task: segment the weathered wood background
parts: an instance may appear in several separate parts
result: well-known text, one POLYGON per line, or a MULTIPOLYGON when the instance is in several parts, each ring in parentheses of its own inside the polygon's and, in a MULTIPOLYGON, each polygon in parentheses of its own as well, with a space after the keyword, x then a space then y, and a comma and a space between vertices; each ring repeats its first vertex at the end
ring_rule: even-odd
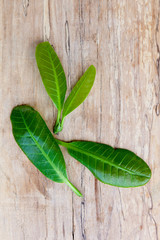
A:
POLYGON ((0 239, 7 240, 119 240, 155 240, 160 239, 160 24, 160 0, 154 0, 53 0, 0 0, 0 137, 0 239), (64 151, 69 179, 82 191, 84 199, 77 197, 66 185, 52 182, 44 177, 29 161, 18 147, 12 135, 10 116, 12 108, 16 105, 24 103, 29 104, 40 112, 51 130, 56 119, 56 110, 46 92, 41 80, 35 61, 35 48, 37 44, 48 39, 58 54, 66 72, 68 87, 67 95, 73 86, 89 65, 94 64, 97 70, 95 84, 89 96, 83 104, 66 118, 63 132, 59 134, 59 138, 67 140, 77 139, 98 141, 117 147, 127 148, 135 152, 147 162, 152 170, 152 179, 146 186, 133 189, 125 189, 108 186, 97 181, 90 172, 79 163, 67 155, 66 151, 64 151))

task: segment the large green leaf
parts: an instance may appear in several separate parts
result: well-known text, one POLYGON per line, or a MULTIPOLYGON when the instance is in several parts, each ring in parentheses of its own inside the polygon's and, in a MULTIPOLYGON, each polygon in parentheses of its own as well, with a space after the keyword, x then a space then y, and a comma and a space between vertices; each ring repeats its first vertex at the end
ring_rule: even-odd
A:
POLYGON ((22 105, 15 107, 12 111, 11 116, 12 128, 14 137, 17 143, 22 150, 33 164, 48 178, 56 182, 62 183, 66 183, 78 196, 82 196, 80 192, 70 183, 67 177, 65 162, 61 151, 53 136, 42 118, 39 113, 29 106, 22 105))
POLYGON ((80 79, 77 83, 72 90, 70 94, 65 102, 63 111, 62 116, 62 122, 66 115, 67 115, 80 105, 86 98, 88 95, 93 85, 95 79, 96 71, 95 67, 92 65, 91 65, 80 79))
POLYGON ((37 63, 42 79, 44 85, 48 94, 59 111, 59 114, 62 109, 64 103, 65 95, 67 87, 66 83, 66 79, 64 71, 60 61, 56 53, 53 49, 49 42, 44 42, 39 44, 38 44, 36 48, 36 59, 37 63))
POLYGON ((69 143, 63 142, 59 140, 55 140, 60 144, 68 149, 69 154, 80 162, 88 168, 93 174, 97 178, 101 181, 101 182, 120 187, 135 187, 143 185, 147 183, 151 177, 151 171, 148 165, 144 161, 131 151, 124 149, 115 149, 108 145, 99 143, 83 141, 74 141, 69 143))

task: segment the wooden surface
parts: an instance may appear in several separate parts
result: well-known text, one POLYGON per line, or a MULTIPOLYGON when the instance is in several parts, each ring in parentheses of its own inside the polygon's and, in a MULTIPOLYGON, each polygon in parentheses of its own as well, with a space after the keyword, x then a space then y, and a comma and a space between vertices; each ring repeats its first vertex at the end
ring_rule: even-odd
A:
POLYGON ((160 240, 160 24, 160 2, 156 0, 78 0, 37 0, 0 0, 0 137, 0 239, 7 240, 119 240, 160 240), (29 104, 39 111, 51 130, 56 119, 56 110, 46 92, 42 83, 35 61, 35 48, 37 44, 48 39, 58 54, 63 65, 67 78, 68 89, 67 96, 78 79, 90 64, 94 64, 97 70, 95 84, 89 96, 83 104, 66 118, 63 131, 59 135, 59 139, 70 140, 77 139, 97 141, 109 144, 113 146, 127 148, 135 152, 147 162, 152 170, 152 179, 146 186, 133 189, 125 189, 108 186, 97 181, 90 172, 74 159, 68 156, 67 152, 63 150, 66 161, 69 179, 82 191, 84 198, 79 198, 64 184, 54 183, 47 179, 32 165, 19 148, 13 138, 11 129, 10 114, 13 107, 24 103, 29 104))

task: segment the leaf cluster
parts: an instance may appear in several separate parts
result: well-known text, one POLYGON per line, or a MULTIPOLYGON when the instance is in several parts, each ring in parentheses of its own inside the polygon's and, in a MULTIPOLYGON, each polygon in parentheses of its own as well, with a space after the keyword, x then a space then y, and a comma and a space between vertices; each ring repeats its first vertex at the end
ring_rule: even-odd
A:
MULTIPOLYGON (((65 147, 70 155, 90 170, 97 179, 103 183, 119 187, 137 187, 145 184, 151 179, 151 171, 148 165, 139 157, 131 151, 124 149, 115 149, 108 145, 89 141, 73 141, 68 143, 54 138, 40 114, 30 106, 24 105, 13 108, 11 115, 12 129, 14 137, 18 145, 33 164, 48 178, 59 183, 66 183, 78 196, 82 196, 78 189, 68 180, 64 158, 59 146, 60 145, 65 147)), ((61 63, 56 53, 48 41, 38 44, 36 51, 36 57, 37 63, 42 80, 46 90, 58 111, 57 118, 54 128, 54 134, 62 131, 65 117, 70 113, 84 101, 88 95, 93 85, 95 79, 96 71, 95 67, 91 65, 77 83, 74 87, 66 100, 65 99, 67 88, 66 77, 61 63)))
POLYGON ((41 76, 43 83, 48 94, 49 95, 58 111, 56 124, 55 125, 53 131, 55 133, 62 131, 65 117, 81 104, 85 100, 91 89, 93 85, 95 79, 96 71, 95 66, 91 65, 77 83, 72 90, 65 102, 65 96, 67 88, 66 77, 61 63, 56 53, 48 41, 38 44, 36 51, 36 57, 37 63, 41 76))

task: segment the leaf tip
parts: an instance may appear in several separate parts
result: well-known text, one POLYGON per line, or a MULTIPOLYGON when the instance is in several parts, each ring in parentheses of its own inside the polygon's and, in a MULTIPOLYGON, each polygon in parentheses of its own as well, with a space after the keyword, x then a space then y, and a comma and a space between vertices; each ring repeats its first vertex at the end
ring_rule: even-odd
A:
POLYGON ((96 76, 96 67, 94 65, 90 65, 89 69, 93 71, 96 76))

